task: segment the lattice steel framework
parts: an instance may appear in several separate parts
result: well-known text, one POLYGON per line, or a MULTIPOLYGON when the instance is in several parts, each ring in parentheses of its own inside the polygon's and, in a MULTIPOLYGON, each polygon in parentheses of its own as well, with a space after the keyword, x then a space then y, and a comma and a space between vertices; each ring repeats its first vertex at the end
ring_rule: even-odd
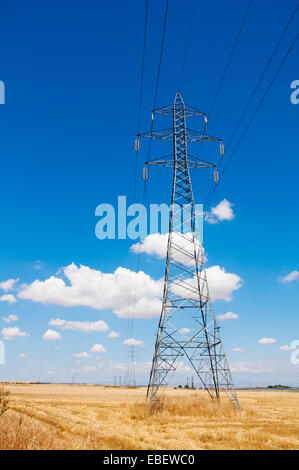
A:
POLYGON ((220 139, 205 134, 206 115, 185 104, 180 93, 177 93, 173 104, 153 111, 157 113, 172 117, 173 128, 150 132, 139 136, 171 141, 173 142, 173 154, 146 162, 148 164, 173 168, 173 179, 169 229, 162 309, 159 322, 147 394, 150 399, 150 407, 151 413, 160 399, 164 388, 169 382, 170 376, 177 369, 183 357, 187 358, 198 377, 202 386, 212 398, 219 399, 221 391, 239 408, 238 401, 211 301, 206 274, 204 252, 200 239, 189 169, 193 168, 214 167, 215 165, 191 156, 187 154, 187 143, 214 141, 222 143, 220 139), (204 120, 204 128, 202 133, 186 128, 186 117, 201 116, 204 120), (182 327, 187 318, 191 327, 187 329, 182 327))

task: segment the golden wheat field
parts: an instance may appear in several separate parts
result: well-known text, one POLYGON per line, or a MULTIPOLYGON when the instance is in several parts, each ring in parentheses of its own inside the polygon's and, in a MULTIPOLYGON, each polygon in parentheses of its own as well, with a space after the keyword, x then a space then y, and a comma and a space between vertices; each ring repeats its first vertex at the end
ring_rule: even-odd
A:
POLYGON ((299 449, 299 393, 288 391, 242 391, 238 393, 242 411, 237 413, 225 400, 219 405, 213 401, 203 392, 199 391, 170 389, 166 391, 162 410, 149 417, 145 405, 145 388, 134 389, 122 388, 68 385, 32 385, 22 384, 6 386, 10 393, 9 409, 0 418, 0 449, 105 449, 109 450, 170 449, 299 449))

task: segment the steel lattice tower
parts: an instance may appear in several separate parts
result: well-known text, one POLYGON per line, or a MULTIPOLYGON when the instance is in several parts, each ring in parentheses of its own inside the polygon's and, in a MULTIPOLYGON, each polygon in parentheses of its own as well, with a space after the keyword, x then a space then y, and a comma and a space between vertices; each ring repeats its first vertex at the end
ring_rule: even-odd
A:
POLYGON ((169 382, 170 376, 177 368, 183 357, 187 358, 198 377, 203 387, 211 397, 219 399, 221 390, 239 408, 238 401, 211 301, 208 287, 204 251, 200 240, 189 170, 193 168, 215 167, 215 165, 188 155, 187 150, 187 142, 222 141, 205 133, 206 115, 185 104, 180 93, 176 93, 174 104, 154 110, 153 115, 157 113, 172 117, 172 128, 139 135, 141 136, 169 141, 173 142, 173 154, 146 162, 148 164, 173 168, 173 179, 168 241, 162 308, 158 328, 147 394, 150 399, 150 410, 154 409, 161 396, 163 389, 169 382), (201 116, 204 120, 204 128, 202 133, 186 128, 186 117, 201 116), (181 326, 187 317, 192 324, 188 337, 181 326))

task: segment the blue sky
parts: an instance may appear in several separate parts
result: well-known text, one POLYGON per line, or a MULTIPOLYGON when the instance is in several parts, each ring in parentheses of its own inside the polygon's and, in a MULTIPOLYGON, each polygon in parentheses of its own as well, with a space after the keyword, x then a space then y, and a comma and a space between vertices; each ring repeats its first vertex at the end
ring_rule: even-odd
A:
MULTIPOLYGON (((53 276, 63 279, 60 269, 73 264, 111 274, 119 267, 136 270, 136 255, 130 251, 131 240, 98 240, 95 235, 95 208, 102 203, 116 204, 118 195, 126 195, 132 202, 135 163, 134 142, 137 122, 144 7, 144 2, 99 2, 87 0, 84 5, 79 2, 10 2, 1 7, 0 32, 2 46, 0 79, 6 84, 6 104, 0 106, 1 204, 1 245, 0 282, 19 278, 13 286, 1 290, 0 295, 14 295, 16 302, 0 301, 0 328, 16 328, 28 335, 5 341, 6 365, 0 365, 0 379, 69 380, 74 375, 78 380, 103 383, 113 381, 114 374, 124 376, 129 347, 122 344, 130 333, 127 320, 112 312, 111 308, 92 308, 88 305, 65 307, 55 294, 49 303, 21 298, 20 293, 35 280, 44 281, 53 276), (84 332, 77 324, 75 331, 49 325, 50 320, 59 318, 68 321, 94 322, 103 321, 110 327, 105 331, 84 332), (60 333, 62 340, 45 340, 41 337, 49 328, 60 333), (90 352, 93 344, 101 344, 107 352, 90 352), (119 338, 107 338, 109 331, 119 332, 119 338), (85 352, 91 357, 79 358, 72 355, 85 352), (4 321, 10 315, 18 316, 18 321, 4 321)), ((299 106, 290 102, 290 83, 299 78, 298 62, 299 46, 298 41, 217 190, 211 206, 215 207, 225 199, 232 204, 233 218, 204 226, 204 243, 208 256, 208 267, 218 266, 242 278, 242 286, 232 292, 231 301, 218 299, 215 303, 216 316, 231 312, 238 315, 237 319, 221 321, 223 338, 236 383, 240 385, 272 383, 276 381, 298 385, 298 367, 290 363, 290 351, 279 350, 298 338, 298 280, 278 280, 299 269, 298 248, 298 136, 299 106), (261 338, 275 338, 275 343, 259 344, 261 338)), ((227 141, 297 1, 254 1, 208 128, 210 133, 227 141)), ((185 102, 203 111, 208 112, 245 10, 246 2, 216 0, 212 3, 199 1, 181 90, 185 102)), ((170 6, 158 98, 158 107, 172 103, 178 86, 194 2, 173 0, 170 6)), ((150 4, 141 130, 149 130, 158 60, 163 14, 160 1, 152 0, 150 4)), ((135 348, 137 381, 144 384, 147 379, 146 367, 151 359, 158 318, 135 318, 132 336, 145 344, 135 348)), ((150 168, 147 203, 168 203, 170 198, 170 175, 167 170, 150 168)), ((144 253, 140 259, 140 269, 150 276, 152 287, 164 274, 164 261, 144 253)), ((257 97, 261 96, 298 29, 299 16, 298 12, 257 97)), ((212 176, 203 169, 193 173, 193 188, 197 202, 204 202, 212 176)), ((141 169, 146 157, 146 143, 142 143, 139 168, 138 197, 140 202, 142 189, 141 169)), ((202 150, 204 157, 216 162, 218 149, 213 146, 202 150)), ((179 382, 192 372, 181 370, 179 382)))

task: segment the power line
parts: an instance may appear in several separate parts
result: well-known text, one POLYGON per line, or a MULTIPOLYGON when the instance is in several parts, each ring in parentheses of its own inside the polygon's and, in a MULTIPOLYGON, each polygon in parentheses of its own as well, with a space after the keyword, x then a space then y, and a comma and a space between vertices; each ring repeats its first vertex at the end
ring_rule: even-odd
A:
MULTIPOLYGON (((227 62, 225 67, 217 89, 212 103, 209 110, 207 114, 208 122, 209 122, 211 118, 220 94, 222 87, 230 66, 238 44, 243 30, 249 13, 251 7, 254 0, 249 0, 247 7, 244 14, 236 37, 234 42, 227 62)), ((213 184, 212 182, 207 197, 207 201, 209 197, 213 188, 213 184)), ((205 134, 207 126, 207 124, 204 129, 203 134, 205 134)))
MULTIPOLYGON (((154 97, 153 106, 153 110, 156 108, 158 92, 160 77, 162 60, 164 48, 165 38, 166 29, 168 12, 169 0, 166 0, 165 10, 164 14, 163 29, 161 41, 160 52, 158 68, 156 82, 154 97)), ((151 160, 150 159, 151 149, 151 139, 150 139, 148 147, 147 161, 151 160)), ((153 116, 152 114, 151 127, 150 134, 152 135, 154 120, 153 121, 153 116)))
POLYGON ((259 103, 253 115, 245 129, 242 135, 234 149, 229 159, 226 164, 222 173, 222 175, 224 174, 232 159, 249 129, 253 121, 262 105, 274 83, 287 58, 289 55, 299 36, 299 32, 295 37, 290 46, 287 52, 279 66, 276 72, 267 89, 259 103))
POLYGON ((218 100, 220 92, 222 88, 223 84, 224 81, 228 71, 234 54, 236 49, 242 32, 247 19, 248 14, 250 9, 253 2, 253 0, 249 0, 245 13, 241 22, 240 28, 237 35, 232 48, 229 58, 227 62, 222 76, 220 82, 216 91, 215 96, 209 111, 208 114, 208 118, 210 119, 213 112, 216 104, 218 100))
MULTIPOLYGON (((137 131, 137 136, 140 132, 141 116, 142 104, 143 94, 144 72, 145 61, 146 43, 147 34, 148 12, 148 6, 149 0, 146 0, 145 5, 144 29, 143 40, 142 58, 141 71, 140 81, 139 100, 138 112, 137 131)), ((135 203, 136 197, 137 182, 138 160, 138 148, 135 148, 135 165, 134 186, 133 199, 135 203)))
MULTIPOLYGON (((165 10, 164 13, 163 28, 161 40, 159 59, 157 75, 155 89, 153 105, 153 110, 156 108, 158 92, 160 77, 162 61, 164 48, 166 29, 168 12, 169 0, 166 0, 165 10)), ((145 206, 146 199, 147 177, 144 179, 143 194, 143 200, 142 202, 145 206)), ((139 241, 139 247, 137 255, 137 273, 140 265, 140 256, 141 238, 139 241)), ((151 160, 150 159, 151 149, 151 138, 148 146, 148 150, 147 161, 151 160)), ((152 136, 153 129, 153 125, 154 121, 152 116, 150 133, 152 136)), ((133 329, 134 315, 133 316, 132 323, 130 330, 132 334, 133 329)), ((136 283, 135 285, 134 304, 136 301, 136 283)))
POLYGON ((180 77, 178 87, 178 91, 182 90, 183 82, 185 74, 184 74, 189 54, 190 47, 193 30, 194 25, 197 14, 197 10, 199 2, 199 0, 194 0, 194 4, 191 19, 190 26, 188 30, 188 37, 186 43, 186 47, 184 55, 180 77))
POLYGON ((291 16, 280 37, 261 75, 253 91, 238 122, 232 134, 226 147, 226 150, 228 150, 234 137, 240 126, 257 92, 270 66, 289 28, 296 14, 299 7, 298 3, 294 10, 291 15, 291 16))
POLYGON ((154 104, 153 109, 155 109, 157 100, 158 91, 162 61, 164 46, 166 29, 168 12, 169 0, 166 0, 166 3, 164 17, 163 30, 161 42, 160 53, 158 69, 155 92, 154 99, 154 104))
MULTIPOLYGON (((260 109, 277 78, 283 66, 287 59, 297 40, 299 36, 298 32, 288 49, 271 81, 262 97, 257 106, 250 120, 247 125, 234 149, 229 158, 222 172, 222 174, 218 184, 222 181, 224 174, 236 153, 238 149, 246 135, 260 109)), ((216 184, 211 195, 207 204, 210 204, 217 187, 216 184)))
MULTIPOLYGON (((296 14, 299 7, 299 4, 297 4, 288 21, 278 41, 275 46, 265 67, 251 95, 231 135, 226 148, 226 154, 230 147, 233 140, 254 98, 273 60, 287 32, 296 14)), ((215 192, 216 188, 216 184, 212 183, 207 197, 207 201, 210 199, 211 195, 215 192), (213 186, 215 187, 213 191, 213 186)), ((220 169, 223 159, 223 154, 219 159, 217 163, 217 168, 220 169)))
MULTIPOLYGON (((161 41, 157 74, 155 88, 153 106, 154 110, 156 106, 159 86, 161 69, 164 48, 166 29, 168 12, 169 0, 166 0, 161 41)), ((135 147, 136 154, 135 173, 134 200, 136 197, 136 187, 138 162, 139 142, 138 135, 140 132, 139 126, 140 128, 141 104, 139 110, 138 122, 137 141, 137 147, 135 147)), ((143 85, 144 73, 145 45, 146 41, 146 29, 148 13, 148 0, 147 0, 146 5, 145 21, 144 36, 144 45, 142 57, 142 70, 141 74, 142 78, 142 83, 143 85)), ((131 289, 130 288, 129 301, 129 309, 128 316, 130 323, 128 327, 128 330, 131 336, 133 332, 134 318, 134 313, 132 309, 131 289), (131 317, 130 314, 130 309, 131 311, 131 317)), ((137 255, 137 266, 136 271, 138 274, 140 263, 140 252, 141 238, 139 242, 139 247, 137 255)), ((147 177, 144 181, 143 194, 143 203, 145 206, 146 194, 146 187, 147 177)), ((137 291, 136 280, 133 302, 133 306, 136 303, 137 291)), ((151 140, 148 147, 148 160, 150 159, 151 149, 151 140)), ((141 86, 140 99, 139 103, 143 102, 142 101, 142 84, 141 86)), ((153 130, 153 118, 151 124, 151 135, 153 130)), ((135 380, 135 377, 132 379, 135 380)), ((130 382, 130 376, 129 379, 130 382)))
MULTIPOLYGON (((138 111, 137 126, 137 135, 140 131, 141 119, 143 96, 144 72, 145 66, 146 42, 147 38, 148 18, 149 0, 145 0, 144 26, 143 31, 143 40, 141 62, 140 80, 139 95, 138 111)), ((134 179, 133 200, 134 204, 136 202, 137 184, 138 165, 138 161, 139 143, 135 141, 135 166, 134 179)), ((133 328, 129 326, 131 321, 129 310, 128 315, 128 321, 127 336, 129 336, 130 330, 133 328)), ((129 307, 131 306, 132 298, 132 291, 130 288, 129 295, 129 307)))
MULTIPOLYGON (((159 59, 158 66, 156 81, 154 97, 153 106, 153 111, 156 107, 160 78, 161 69, 164 47, 166 30, 169 4, 169 0, 166 0, 165 10, 164 13, 163 28, 161 40, 159 59)), ((143 202, 145 205, 146 193, 146 178, 144 182, 143 195, 143 202)), ((151 146, 151 139, 148 148, 148 160, 150 160, 151 146)), ((139 249, 137 261, 137 266, 139 266, 139 261, 140 251, 139 249)), ((151 135, 153 130, 153 118, 151 121, 151 135)), ((147 12, 145 21, 147 22, 147 12)), ((139 150, 139 143, 138 148, 137 154, 139 150)), ((137 139, 138 137, 139 131, 137 134, 137 139)), ((144 55, 143 60, 144 62, 144 55)), ((140 126, 140 120, 139 123, 140 126)))

